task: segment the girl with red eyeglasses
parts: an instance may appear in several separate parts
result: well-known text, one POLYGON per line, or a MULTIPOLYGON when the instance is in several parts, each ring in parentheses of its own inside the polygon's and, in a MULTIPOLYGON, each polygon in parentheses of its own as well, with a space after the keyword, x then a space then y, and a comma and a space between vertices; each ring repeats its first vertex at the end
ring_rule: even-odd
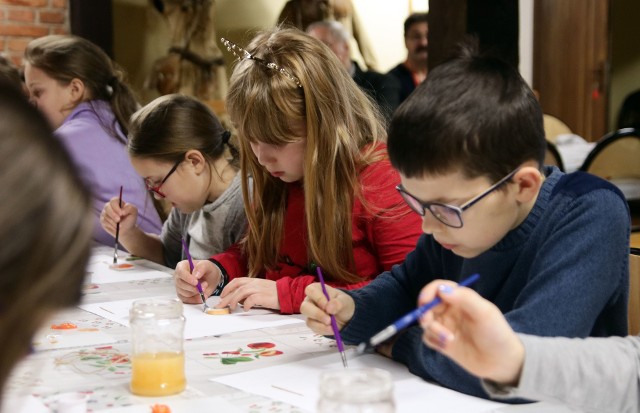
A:
POLYGON ((224 129, 217 118, 205 105, 194 98, 181 95, 165 95, 153 101, 132 116, 129 132, 128 152, 131 163, 138 174, 144 178, 147 188, 156 198, 169 202, 172 208, 159 236, 147 233, 135 225, 138 209, 124 199, 120 208, 118 197, 114 197, 104 206, 101 216, 101 224, 108 233, 115 234, 117 224, 120 224, 119 241, 131 254, 174 268, 177 263, 184 259, 181 238, 185 239, 193 258, 206 258, 222 251, 237 242, 247 229, 239 174, 237 150, 229 143, 230 133, 224 129))

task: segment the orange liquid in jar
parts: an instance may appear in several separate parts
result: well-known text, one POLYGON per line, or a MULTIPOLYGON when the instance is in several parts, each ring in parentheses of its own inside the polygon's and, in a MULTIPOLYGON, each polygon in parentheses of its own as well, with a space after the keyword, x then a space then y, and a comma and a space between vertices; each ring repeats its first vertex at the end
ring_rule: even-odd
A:
POLYGON ((132 372, 130 388, 133 394, 143 396, 163 396, 175 394, 184 390, 186 386, 186 381, 184 371, 184 353, 161 352, 159 353, 145 353, 137 354, 132 357, 132 372))

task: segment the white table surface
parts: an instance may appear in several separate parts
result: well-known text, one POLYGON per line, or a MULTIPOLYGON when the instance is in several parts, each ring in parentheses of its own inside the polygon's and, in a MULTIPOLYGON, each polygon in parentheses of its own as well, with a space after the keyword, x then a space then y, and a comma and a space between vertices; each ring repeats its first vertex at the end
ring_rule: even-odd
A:
MULTIPOLYGON (((185 341, 187 389, 179 395, 160 398, 149 398, 134 396, 129 392, 130 364, 128 357, 130 350, 130 330, 124 326, 78 308, 72 308, 52 316, 36 337, 37 351, 21 362, 14 371, 5 389, 3 413, 65 412, 57 409, 57 400, 68 393, 86 393, 88 412, 150 413, 152 404, 168 404, 172 409, 172 413, 195 411, 202 413, 206 411, 259 413, 264 412, 307 412, 311 411, 278 399, 278 393, 262 395, 254 394, 214 381, 216 378, 253 371, 258 378, 263 368, 265 373, 283 365, 289 366, 334 353, 339 362, 334 341, 315 334, 302 323, 195 339, 185 341), (97 341, 75 347, 55 348, 65 340, 42 343, 50 326, 66 322, 73 323, 84 330, 73 334, 85 334, 97 341), (270 351, 252 348, 251 343, 270 343, 270 351), (202 409, 202 404, 210 405, 212 409, 202 409), (245 361, 233 362, 238 356, 245 361)), ((173 279, 168 277, 97 285, 88 283, 84 289, 83 303, 95 303, 116 300, 174 294, 173 279)), ((490 410, 477 410, 503 413, 531 412, 564 413, 574 411, 565 407, 542 403, 516 406, 496 403, 490 410)), ((446 392, 449 405, 455 406, 457 396, 461 406, 467 406, 474 398, 441 388, 446 392)), ((157 269, 171 273, 170 269, 145 261, 134 261, 136 266, 157 269)), ((93 250, 94 255, 112 255, 112 248, 98 247, 93 250)), ((424 406, 434 406, 433 397, 425 397, 424 406)), ((399 403, 398 406, 420 403, 419 395, 410 403, 399 403)), ((489 405, 484 401, 478 405, 489 405)), ((128 256, 123 252, 120 257, 128 256)))

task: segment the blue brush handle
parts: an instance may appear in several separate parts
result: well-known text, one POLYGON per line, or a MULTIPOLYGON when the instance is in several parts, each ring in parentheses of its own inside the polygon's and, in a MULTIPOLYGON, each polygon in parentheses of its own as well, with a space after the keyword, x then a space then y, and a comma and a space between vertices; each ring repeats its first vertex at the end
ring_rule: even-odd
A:
MULTIPOLYGON (((428 303, 426 303, 405 315, 372 337, 369 342, 369 346, 376 346, 390 338, 397 333, 415 323, 421 316, 434 307, 441 303, 441 299, 438 296, 428 303)), ((477 273, 470 276, 458 284, 457 286, 466 287, 476 282, 481 277, 477 273)), ((361 345, 359 351, 363 351, 366 346, 361 345)))
MULTIPOLYGON (((421 316, 434 307, 441 303, 440 297, 437 297, 428 303, 426 303, 407 314, 395 322, 394 325, 398 331, 403 329, 409 326, 418 320, 421 316)), ((480 276, 476 273, 467 278, 459 283, 458 286, 463 287, 469 286, 478 280, 480 276)))

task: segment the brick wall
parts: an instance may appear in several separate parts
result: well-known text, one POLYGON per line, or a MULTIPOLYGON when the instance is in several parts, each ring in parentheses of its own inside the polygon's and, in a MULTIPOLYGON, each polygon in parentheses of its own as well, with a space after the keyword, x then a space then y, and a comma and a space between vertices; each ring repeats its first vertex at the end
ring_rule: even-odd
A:
POLYGON ((16 64, 21 65, 23 52, 28 42, 35 38, 50 34, 65 34, 70 32, 68 5, 68 0, 0 0, 0 52, 11 58, 16 64))

